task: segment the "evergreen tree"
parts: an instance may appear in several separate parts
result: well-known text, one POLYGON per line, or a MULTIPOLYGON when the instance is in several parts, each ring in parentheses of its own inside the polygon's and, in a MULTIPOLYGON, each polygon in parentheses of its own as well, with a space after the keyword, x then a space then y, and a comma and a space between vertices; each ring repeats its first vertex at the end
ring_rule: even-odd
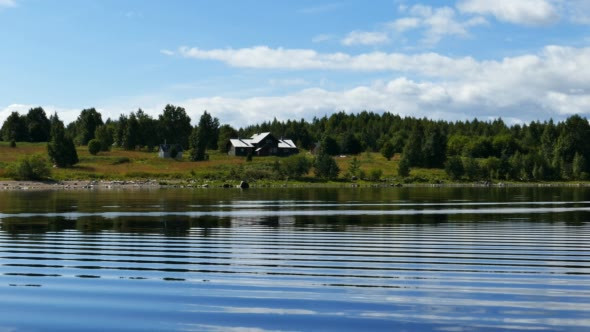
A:
POLYGON ((164 109, 163 113, 159 117, 159 124, 163 139, 169 144, 179 144, 186 150, 189 146, 189 137, 193 129, 191 125, 191 120, 184 108, 168 104, 164 109))
POLYGON ((127 132, 128 118, 126 115, 121 114, 118 121, 116 122, 115 126, 114 137, 114 141, 115 145, 119 147, 123 147, 123 144, 126 132, 127 132))
POLYGON ((411 166, 409 160, 404 157, 402 157, 398 165, 398 175, 402 177, 406 177, 410 175, 410 168, 411 166))
POLYGON ((58 117, 56 113, 50 118, 51 128, 50 141, 47 146, 49 158, 58 167, 69 167, 79 162, 78 156, 72 139, 65 134, 65 129, 62 121, 58 117))
POLYGON ((476 180, 480 177, 481 169, 478 162, 475 158, 468 157, 463 160, 463 165, 464 173, 470 181, 476 180))
POLYGON ((83 109, 75 122, 76 132, 76 143, 80 145, 86 145, 90 140, 94 138, 94 134, 97 127, 103 124, 102 118, 100 113, 98 113, 95 108, 83 109))
POLYGON ((123 149, 128 150, 135 150, 140 140, 139 124, 135 114, 131 113, 127 121, 125 131, 123 137, 122 145, 123 149))
POLYGON ((389 161, 393 157, 395 153, 395 149, 393 145, 390 141, 387 141, 383 146, 381 150, 381 154, 389 161))
POLYGON ((3 124, 2 128, 0 130, 2 137, 4 141, 29 141, 27 126, 25 117, 18 114, 18 112, 12 112, 7 118, 3 124))
POLYGON ((158 129, 158 122, 140 109, 136 113, 136 117, 138 124, 138 137, 136 141, 138 146, 147 146, 148 151, 152 151, 161 141, 160 136, 158 129))
POLYGON ((219 134, 219 122, 217 118, 213 118, 206 110, 200 118, 198 126, 193 129, 190 138, 190 159, 194 161, 199 161, 206 160, 206 149, 211 146, 217 146, 217 142, 219 134), (215 141, 215 145, 211 144, 211 141, 215 141))
POLYGON ((95 131, 95 138, 100 144, 100 150, 103 151, 109 151, 114 142, 113 135, 114 137, 114 133, 112 127, 112 126, 105 124, 106 125, 99 126, 95 131))
POLYGON ((465 172, 462 160, 459 156, 451 156, 453 157, 448 158, 445 164, 445 170, 447 174, 452 178, 450 179, 456 180, 460 179, 464 174, 465 172))
POLYGON ((322 150, 327 154, 331 156, 338 155, 340 152, 340 148, 338 144, 335 139, 328 135, 325 135, 320 143, 320 150, 322 150))
POLYGON ((576 179, 581 180, 585 178, 586 162, 584 156, 578 153, 576 153, 574 157, 573 162, 572 168, 573 176, 576 179))
POLYGON ((410 166, 422 166, 422 151, 423 133, 422 129, 419 125, 415 125, 409 137, 406 142, 403 152, 403 157, 409 162, 410 166))
POLYGON ((50 123, 43 108, 37 107, 29 110, 26 116, 26 122, 28 133, 28 137, 31 142, 46 142, 49 140, 50 132, 50 123))
POLYGON ((447 140, 446 135, 443 134, 439 126, 433 124, 433 125, 427 127, 424 134, 424 141, 422 147, 422 165, 426 167, 433 168, 439 168, 443 167, 446 157, 446 152, 447 140))
POLYGON ((204 135, 202 130, 198 127, 194 127, 190 136, 189 141, 190 148, 189 157, 190 161, 201 161, 205 160, 207 141, 204 135))
POLYGON ((360 164, 359 160, 355 157, 353 157, 349 164, 348 170, 347 172, 350 177, 357 177, 359 174, 360 168, 360 164))
POLYGON ((218 150, 223 153, 227 153, 229 147, 230 139, 239 137, 238 136, 238 132, 232 126, 225 124, 226 125, 222 125, 219 129, 219 133, 217 147, 218 145, 218 150))
POLYGON ((322 143, 318 154, 315 159, 313 166, 316 177, 327 179, 334 179, 338 177, 340 170, 333 157, 328 154, 327 151, 321 146, 325 146, 325 138, 322 143))
POLYGON ((362 148, 361 143, 353 133, 349 132, 343 136, 343 137, 342 141, 340 145, 341 147, 342 153, 355 155, 360 153, 361 151, 362 153, 362 148))

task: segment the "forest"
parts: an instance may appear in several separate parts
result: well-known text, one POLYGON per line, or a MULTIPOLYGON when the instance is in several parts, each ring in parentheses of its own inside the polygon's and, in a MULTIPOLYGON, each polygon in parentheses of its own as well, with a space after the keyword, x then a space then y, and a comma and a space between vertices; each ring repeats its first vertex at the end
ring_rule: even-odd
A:
MULTIPOLYGON (((276 119, 254 125, 238 128, 220 122, 205 110, 193 127, 185 108, 168 104, 156 119, 141 110, 120 115, 118 119, 105 119, 95 108, 83 109, 76 120, 66 125, 54 114, 49 117, 41 107, 33 108, 23 115, 14 112, 6 118, 0 131, 0 138, 14 146, 19 142, 48 142, 48 156, 57 167, 70 167, 78 162, 74 146, 88 146, 90 152, 94 154, 116 148, 125 150, 152 151, 163 142, 181 144, 184 149, 189 151, 189 161, 207 160, 207 151, 216 150, 227 152, 229 138, 248 137, 255 133, 268 131, 277 137, 291 138, 300 149, 311 150, 317 146, 319 151, 314 160, 315 168, 319 162, 330 163, 330 156, 343 155, 357 155, 364 152, 379 152, 388 160, 398 155, 398 174, 405 177, 413 167, 443 169, 452 180, 472 180, 550 181, 588 180, 590 171, 590 126, 586 118, 574 114, 563 121, 535 121, 525 124, 506 125, 500 118, 488 121, 474 120, 452 122, 424 118, 404 117, 390 113, 361 112, 356 114, 340 112, 319 118, 281 121, 276 119)), ((329 177, 338 176, 338 171, 333 171, 329 177)))

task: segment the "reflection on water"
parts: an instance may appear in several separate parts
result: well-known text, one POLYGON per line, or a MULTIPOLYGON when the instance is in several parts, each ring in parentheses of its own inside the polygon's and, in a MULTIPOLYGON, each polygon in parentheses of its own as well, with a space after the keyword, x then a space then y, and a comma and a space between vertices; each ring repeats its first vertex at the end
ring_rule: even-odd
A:
POLYGON ((208 330, 373 330, 449 331, 542 330, 585 331, 590 324, 590 191, 583 188, 394 188, 389 189, 175 190, 56 192, 0 192, 0 331, 7 330, 208 330))

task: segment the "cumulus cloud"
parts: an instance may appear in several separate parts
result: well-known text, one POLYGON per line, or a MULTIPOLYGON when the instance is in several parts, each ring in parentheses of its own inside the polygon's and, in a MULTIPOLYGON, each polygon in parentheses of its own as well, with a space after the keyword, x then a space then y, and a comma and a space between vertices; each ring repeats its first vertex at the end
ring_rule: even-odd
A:
POLYGON ((341 110, 355 112, 364 110, 389 111, 405 115, 424 116, 454 120, 473 117, 486 118, 493 116, 511 118, 513 122, 562 117, 569 114, 590 112, 590 61, 590 48, 578 48, 558 46, 547 46, 538 53, 506 58, 499 60, 478 61, 469 57, 453 58, 434 53, 410 55, 374 52, 352 56, 344 53, 324 54, 309 50, 272 49, 265 47, 259 49, 187 52, 201 58, 223 61, 233 66, 266 68, 395 71, 403 75, 388 81, 336 91, 315 88, 302 90, 288 95, 268 97, 232 98, 219 97, 190 99, 183 102, 189 109, 200 110, 207 109, 225 121, 241 124, 267 120, 275 116, 282 119, 304 117, 308 118, 341 110), (412 75, 423 79, 410 78, 412 75))
MULTIPOLYGON (((338 111, 358 112, 363 110, 388 111, 405 115, 453 120, 477 117, 483 119, 499 116, 510 119, 514 122, 550 118, 562 118, 573 113, 590 114, 590 48, 579 48, 559 46, 548 46, 534 54, 528 54, 496 60, 479 61, 468 57, 449 57, 434 53, 410 55, 374 52, 354 56, 342 53, 324 54, 308 50, 298 50, 262 48, 259 55, 257 49, 188 52, 198 57, 222 61, 234 66, 268 68, 349 70, 375 70, 396 72, 391 79, 338 90, 331 90, 323 88, 309 88, 277 96, 260 96, 244 98, 217 96, 176 100, 150 100, 143 103, 108 105, 100 109, 102 116, 115 118, 121 113, 126 113, 139 107, 157 117, 167 102, 185 107, 195 122, 205 109, 224 122, 239 126, 265 121, 276 117, 283 120, 305 118, 309 119, 338 111)), ((82 107, 76 110, 45 107, 48 114, 56 109, 65 122, 74 120, 82 107)), ((12 105, 0 111, 0 117, 6 118, 12 110, 27 111, 32 105, 12 105)), ((305 83, 303 81, 277 81, 277 84, 305 83)))
POLYGON ((433 45, 437 43, 446 36, 459 36, 464 37, 469 35, 468 29, 475 26, 486 24, 486 20, 479 16, 464 20, 457 18, 456 12, 453 8, 447 7, 434 8, 432 7, 418 4, 410 7, 400 7, 400 11, 408 15, 385 25, 399 33, 415 29, 424 29, 424 35, 423 42, 428 45, 433 45))
POLYGON ((549 0, 497 0, 493 1, 485 0, 462 0, 457 4, 457 8, 463 13, 487 15, 492 15, 498 20, 516 24, 531 25, 545 25, 553 23, 559 18, 558 10, 549 0))
POLYGON ((310 49, 296 49, 270 48, 266 46, 256 46, 251 48, 233 49, 221 49, 205 50, 197 48, 180 47, 178 53, 182 56, 195 59, 220 61, 234 67, 268 69, 281 69, 304 70, 313 69, 359 71, 418 71, 431 76, 452 75, 471 70, 475 61, 472 57, 452 58, 434 53, 427 53, 412 55, 397 53, 374 52, 355 55, 344 53, 320 53, 310 49))
POLYGON ((343 39, 341 41, 342 44, 347 46, 360 45, 376 45, 383 44, 389 42, 389 36, 384 32, 374 32, 356 31, 352 31, 343 39))

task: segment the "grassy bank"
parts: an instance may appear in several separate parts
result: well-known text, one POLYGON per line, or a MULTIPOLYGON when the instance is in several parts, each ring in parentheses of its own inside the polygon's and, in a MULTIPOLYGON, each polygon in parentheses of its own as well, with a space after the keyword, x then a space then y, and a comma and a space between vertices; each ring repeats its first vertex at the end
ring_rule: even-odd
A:
MULTIPOLYGON (((130 180, 147 179, 170 180, 189 180, 219 182, 245 179, 271 183, 279 183, 287 180, 276 175, 273 171, 273 166, 283 159, 278 157, 254 157, 252 162, 248 162, 242 157, 235 157, 209 150, 210 160, 201 162, 191 162, 185 157, 181 160, 160 159, 156 152, 138 151, 126 151, 118 149, 93 155, 89 154, 86 146, 81 146, 76 148, 80 162, 72 168, 52 168, 52 178, 56 180, 130 180)), ((378 153, 363 153, 355 157, 360 161, 360 170, 368 177, 377 170, 381 171, 380 181, 403 182, 449 182, 448 177, 442 169, 424 169, 418 168, 412 169, 410 177, 405 179, 398 177, 397 170, 399 158, 397 154, 390 162, 378 153)), ((16 148, 11 148, 8 142, 0 142, 0 179, 9 179, 7 169, 10 164, 14 163, 24 156, 35 154, 46 155, 46 143, 34 143, 18 142, 16 148)), ((341 156, 334 158, 341 170, 339 179, 335 183, 350 180, 346 175, 353 156, 341 156)), ((315 178, 312 172, 298 180, 288 179, 290 182, 313 183, 329 183, 315 178)), ((306 150, 300 153, 313 158, 306 150)), ((374 179, 366 182, 379 182, 374 179)))

